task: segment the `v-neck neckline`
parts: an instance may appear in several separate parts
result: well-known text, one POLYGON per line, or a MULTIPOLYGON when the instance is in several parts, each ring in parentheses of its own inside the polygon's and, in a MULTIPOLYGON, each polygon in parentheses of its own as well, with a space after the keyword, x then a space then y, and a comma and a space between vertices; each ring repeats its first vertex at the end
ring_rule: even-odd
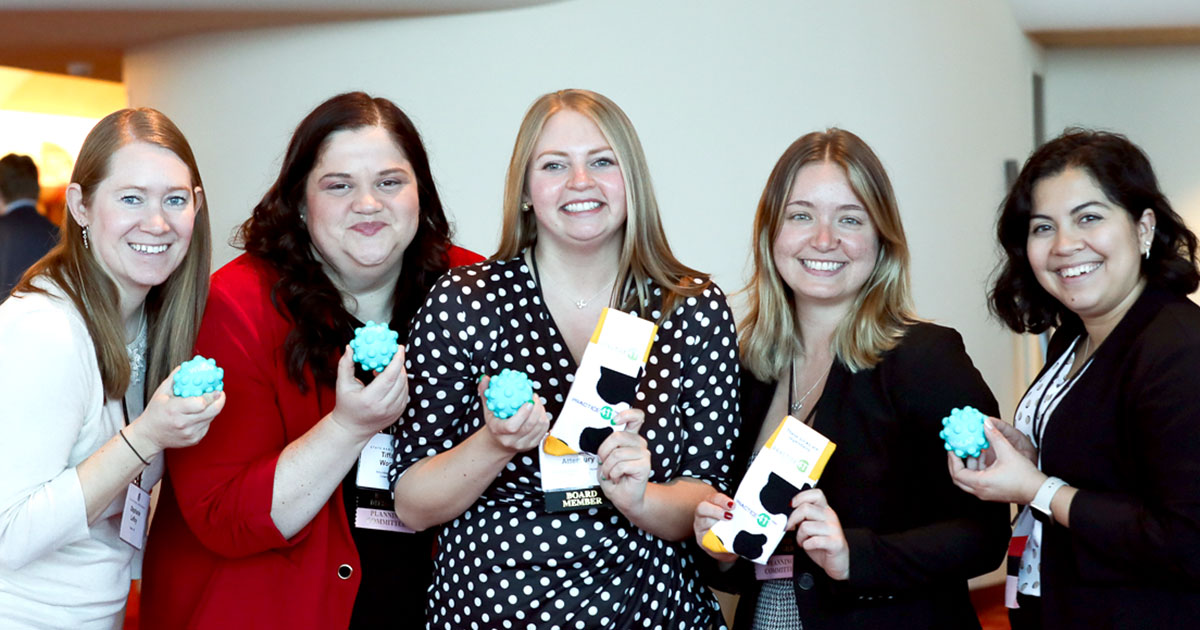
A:
MULTIPOLYGON (((535 324, 539 328, 539 332, 547 337, 550 341, 555 341, 561 346, 563 355, 567 358, 568 364, 564 369, 571 375, 575 374, 579 367, 561 331, 561 327, 557 323, 549 309, 540 281, 539 275, 534 271, 533 264, 526 260, 526 251, 532 259, 533 251, 523 250, 519 258, 519 270, 525 273, 533 283, 539 311, 535 324)), ((560 374, 560 381, 566 383, 565 379, 560 374)), ((553 351, 552 343, 549 350, 553 351)))

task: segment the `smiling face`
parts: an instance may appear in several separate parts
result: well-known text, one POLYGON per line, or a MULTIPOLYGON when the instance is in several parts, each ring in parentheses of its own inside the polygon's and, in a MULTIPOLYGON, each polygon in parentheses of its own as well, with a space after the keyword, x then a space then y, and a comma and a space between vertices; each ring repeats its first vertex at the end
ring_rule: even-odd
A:
POLYGON ((163 283, 180 264, 188 250, 202 190, 194 188, 188 166, 172 151, 149 143, 135 142, 119 148, 110 158, 107 176, 99 183, 86 202, 78 184, 70 184, 67 195, 72 214, 80 225, 88 228, 90 248, 100 266, 115 282, 125 304, 140 303, 151 288, 163 283))
POLYGON ((1136 224, 1128 211, 1111 201, 1090 174, 1085 169, 1069 168, 1062 172, 1039 180, 1033 187, 1033 211, 1030 220, 1027 253, 1030 265, 1040 285, 1056 299, 1086 322, 1107 317, 1120 318, 1136 299, 1142 285, 1140 258, 1151 235, 1155 219, 1153 211, 1145 209, 1136 224))
POLYGON ((338 131, 330 134, 306 182, 305 193, 306 219, 313 244, 328 273, 341 287, 370 285, 399 274, 403 254, 415 235, 419 224, 420 204, 417 181, 410 163, 389 133, 383 127, 374 126, 338 131))
POLYGON ((544 239, 568 250, 589 249, 615 245, 620 246, 627 214, 625 183, 614 151, 596 124, 583 114, 565 108, 551 116, 546 122, 533 151, 527 174, 527 195, 537 219, 539 239, 544 239))
POLYGON ((774 263, 781 277, 795 294, 798 306, 804 303, 850 307, 874 269, 879 251, 879 239, 865 207, 851 187, 844 170, 838 165, 828 162, 806 164, 798 170, 783 211, 784 216, 772 249, 774 263))

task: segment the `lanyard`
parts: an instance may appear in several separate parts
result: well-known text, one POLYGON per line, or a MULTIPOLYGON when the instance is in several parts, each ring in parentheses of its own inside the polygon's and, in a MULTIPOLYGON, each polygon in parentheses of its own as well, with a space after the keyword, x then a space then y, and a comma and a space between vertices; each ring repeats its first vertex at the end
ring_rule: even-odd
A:
POLYGON ((1074 353, 1080 338, 1076 338, 1072 345, 1071 352, 1071 360, 1063 360, 1057 367, 1041 393, 1035 406, 1032 422, 1032 434, 1031 438, 1035 447, 1040 449, 1042 438, 1048 418, 1051 414, 1050 410, 1056 409, 1058 403, 1062 400, 1078 378, 1083 374, 1094 358, 1089 358, 1086 362, 1071 379, 1064 383, 1048 403, 1045 399, 1052 386, 1066 367, 1074 362, 1074 353))
MULTIPOLYGON (((125 426, 129 426, 130 422, 128 407, 125 395, 122 395, 121 401, 124 423, 125 426)), ((134 481, 140 488, 142 479, 142 474, 140 471, 134 481)))

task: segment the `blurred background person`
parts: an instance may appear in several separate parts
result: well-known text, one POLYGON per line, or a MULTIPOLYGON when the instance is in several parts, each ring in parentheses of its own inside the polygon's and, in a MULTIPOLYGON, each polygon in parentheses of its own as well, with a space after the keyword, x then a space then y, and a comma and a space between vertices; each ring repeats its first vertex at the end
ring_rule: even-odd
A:
POLYGON ((29 156, 9 154, 0 159, 0 302, 4 301, 27 269, 50 250, 58 239, 58 228, 49 220, 38 212, 37 203, 40 191, 37 166, 29 156))

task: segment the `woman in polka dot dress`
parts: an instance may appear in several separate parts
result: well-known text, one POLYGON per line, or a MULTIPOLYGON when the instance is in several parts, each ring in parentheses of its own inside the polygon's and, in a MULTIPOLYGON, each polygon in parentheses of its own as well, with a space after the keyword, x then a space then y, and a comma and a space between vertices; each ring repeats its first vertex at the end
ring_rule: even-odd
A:
POLYGON ((408 352, 412 399, 396 445, 396 510, 403 521, 415 527, 441 526, 428 610, 429 628, 643 628, 691 630, 724 627, 716 601, 699 580, 689 536, 694 505, 715 490, 727 488, 729 453, 738 428, 736 339, 733 319, 722 292, 705 277, 677 261, 666 244, 639 140, 624 113, 606 97, 587 91, 569 90, 545 95, 534 103, 521 126, 507 178, 502 242, 492 261, 458 269, 444 276, 414 320, 408 352), (611 434, 598 448, 598 485, 605 506, 550 513, 542 487, 542 469, 555 463, 538 449, 554 417, 559 414, 584 349, 603 307, 610 305, 658 322, 659 329, 632 409, 623 414, 630 430, 611 434), (499 421, 480 403, 488 378, 505 367, 528 373, 540 399, 499 421))

